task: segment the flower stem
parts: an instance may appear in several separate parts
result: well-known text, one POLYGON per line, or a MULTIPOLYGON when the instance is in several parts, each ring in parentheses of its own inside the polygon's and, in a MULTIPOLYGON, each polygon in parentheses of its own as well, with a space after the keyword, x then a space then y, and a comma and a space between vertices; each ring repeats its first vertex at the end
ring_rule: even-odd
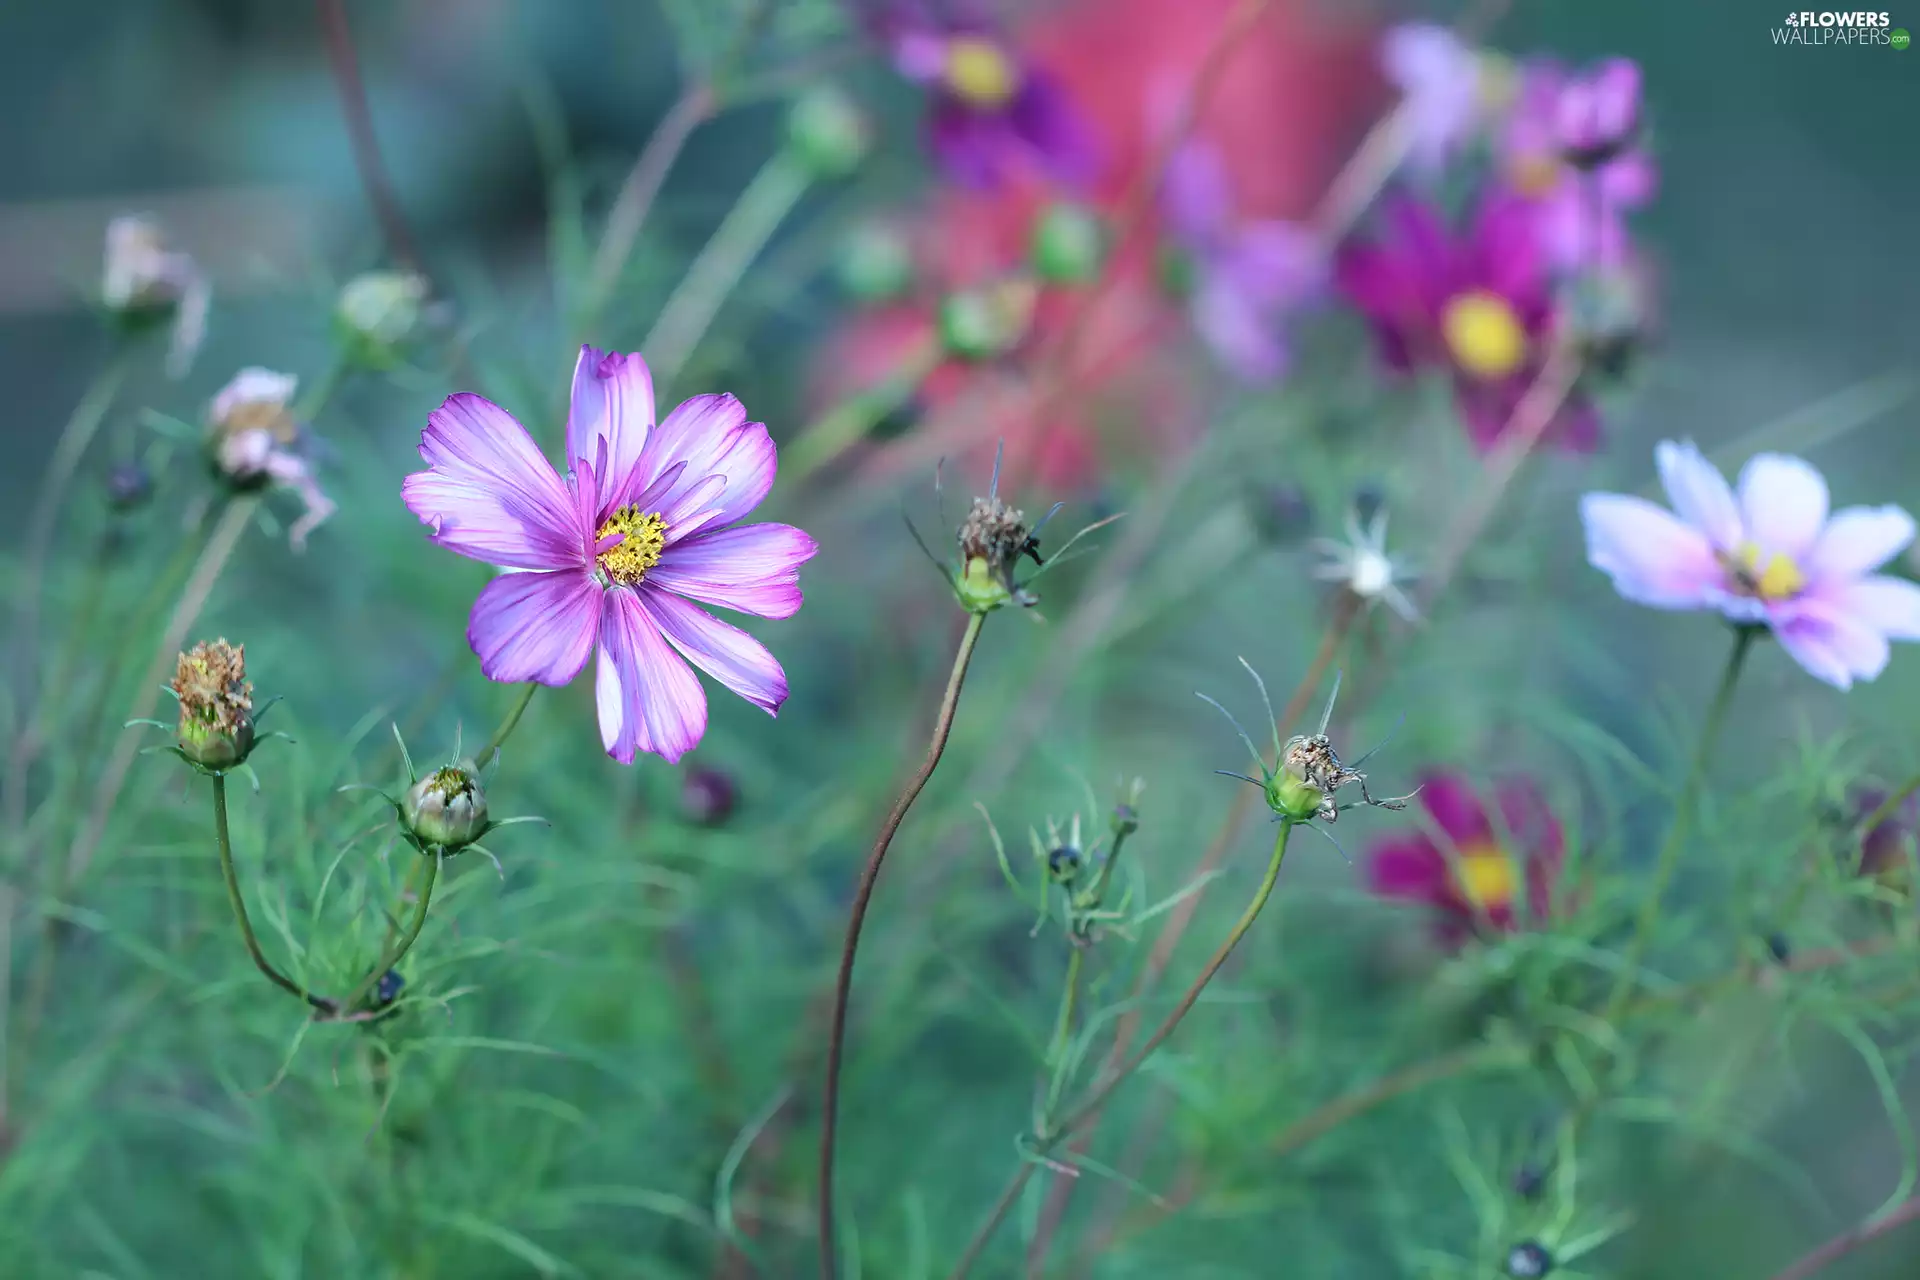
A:
POLYGON ((905 816, 936 769, 950 735, 965 677, 986 617, 984 613, 971 614, 958 647, 924 760, 907 784, 882 825, 855 890, 837 975, 827 1051, 819 1157, 819 1249, 822 1280, 835 1280, 835 1247, 833 1193, 834 1147, 840 1077, 853 971, 859 937, 872 893, 888 849, 905 816))
POLYGON ((339 1007, 349 1013, 359 1010, 368 995, 385 975, 401 961, 417 940, 424 926, 437 876, 440 856, 435 852, 422 855, 425 865, 425 877, 420 889, 414 914, 406 931, 396 943, 389 944, 378 963, 339 1007))
POLYGON ((1858 1247, 1888 1232, 1920 1219, 1920 1194, 1903 1202, 1887 1213, 1849 1229, 1825 1243, 1775 1275, 1772 1280, 1807 1280, 1858 1247))
POLYGON ((486 744, 474 759, 477 767, 485 765, 500 749, 515 730, 540 685, 534 682, 528 682, 486 744))
POLYGON ((1697 798, 1710 757, 1732 699, 1734 688, 1758 629, 1752 626, 1736 627, 1734 643, 1713 700, 1707 712, 1693 760, 1679 796, 1669 832, 1656 858, 1652 882, 1637 918, 1635 928, 1602 1018, 1610 1024, 1616 1021, 1624 1006, 1661 911, 1663 900, 1689 834, 1697 798))
MULTIPOLYGON (((1070 1134, 1083 1123, 1097 1115, 1110 1096, 1171 1036, 1254 924, 1274 892, 1295 821, 1283 818, 1263 880, 1232 929, 1174 1008, 1137 1051, 1109 1074, 1076 1108, 1037 1140, 1042 1154, 1070 1134)), ((963 1280, 1034 1169, 1032 1161, 1025 1161, 948 1280, 963 1280)))
POLYGON ((360 72, 344 0, 318 0, 330 64, 348 129, 355 165, 391 255, 402 266, 424 274, 424 267, 382 157, 360 72))
POLYGON ((1087 943, 1077 938, 1073 941, 1053 1038, 1047 1056, 1047 1064, 1051 1072, 1045 1113, 1050 1116, 1067 1081, 1068 1072, 1065 1068, 1068 1045, 1071 1039, 1082 979, 1087 943))
POLYGON ((214 821, 219 860, 230 903, 246 949, 259 971, 277 986, 320 1011, 331 1012, 334 1005, 325 998, 314 995, 279 971, 264 955, 251 924, 238 880, 232 853, 224 775, 216 774, 211 777, 214 821))
POLYGON ((986 1218, 976 1231, 963 1254, 949 1274, 948 1280, 964 1280, 1020 1196, 1037 1165, 1024 1158, 986 1218))
POLYGON ((671 382, 698 345, 727 296, 811 184, 808 172, 784 150, 771 157, 745 188, 668 299, 642 345, 658 381, 671 382))

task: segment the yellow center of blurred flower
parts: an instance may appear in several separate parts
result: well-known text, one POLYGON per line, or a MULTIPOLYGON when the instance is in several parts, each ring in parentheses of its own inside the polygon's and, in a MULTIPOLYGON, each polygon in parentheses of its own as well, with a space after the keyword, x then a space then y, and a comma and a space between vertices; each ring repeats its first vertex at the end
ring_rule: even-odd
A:
POLYGON ((635 505, 617 508, 597 531, 596 542, 602 542, 614 535, 622 535, 621 541, 598 554, 596 560, 598 567, 614 585, 633 586, 640 583, 661 558, 667 526, 661 513, 640 513, 635 505))
POLYGON ((1552 193, 1558 186, 1564 176, 1564 166, 1558 156, 1546 151, 1515 156, 1508 164, 1508 181, 1519 195, 1537 199, 1552 193))
POLYGON ((1455 363, 1467 374, 1481 379, 1494 380, 1510 376, 1520 368, 1527 356, 1528 339, 1520 318, 1504 299, 1488 291, 1476 290, 1451 298, 1443 308, 1440 325, 1442 336, 1455 363))
POLYGON ((1752 542, 1745 542, 1734 552, 1723 557, 1723 562, 1738 589, 1745 594, 1767 600, 1780 600, 1794 597, 1804 588, 1806 581, 1804 574, 1791 557, 1779 552, 1768 555, 1752 542))
POLYGON ((959 36, 948 42, 945 72, 948 85, 954 94, 971 105, 989 109, 1003 106, 1013 98, 1018 84, 1018 71, 1003 51, 991 41, 979 37, 959 36))
POLYGON ((1478 842, 1461 847, 1455 860, 1454 877, 1458 891, 1477 910, 1487 912, 1512 907, 1518 885, 1518 880, 1513 861, 1503 848, 1490 843, 1478 842))

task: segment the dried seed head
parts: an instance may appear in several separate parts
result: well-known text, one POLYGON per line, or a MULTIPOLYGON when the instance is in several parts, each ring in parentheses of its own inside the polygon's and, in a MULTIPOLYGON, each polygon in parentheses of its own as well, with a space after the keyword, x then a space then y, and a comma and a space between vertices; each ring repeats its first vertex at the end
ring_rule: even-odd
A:
POLYGON ((252 686, 246 679, 244 646, 231 646, 222 638, 210 644, 204 642, 179 655, 175 677, 170 686, 179 701, 178 744, 184 756, 207 769, 223 769, 243 761, 254 744, 252 686))
POLYGON ((1513 1246, 1508 1253, 1505 1265, 1505 1274, 1515 1280, 1541 1280, 1553 1271, 1555 1263, 1549 1251, 1537 1241, 1527 1240, 1513 1246))
POLYGON ((1019 555, 1032 552, 1030 531, 1022 512, 1003 503, 998 497, 976 498, 967 518, 956 533, 963 568, 955 587, 964 606, 972 613, 987 613, 1021 597, 1012 577, 1019 555))
POLYGON ((463 763, 442 768, 422 779, 409 790, 402 803, 402 817, 406 827, 422 845, 437 847, 444 853, 452 853, 471 844, 483 835, 489 826, 487 802, 471 763, 463 763))

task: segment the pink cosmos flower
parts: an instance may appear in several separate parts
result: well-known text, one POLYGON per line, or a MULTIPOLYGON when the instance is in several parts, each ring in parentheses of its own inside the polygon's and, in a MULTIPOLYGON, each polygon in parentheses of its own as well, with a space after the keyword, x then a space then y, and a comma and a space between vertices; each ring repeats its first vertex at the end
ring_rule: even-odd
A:
POLYGON ((1384 838, 1371 845, 1367 866, 1369 889, 1378 896, 1426 904, 1434 910, 1437 935, 1446 945, 1457 946, 1478 929, 1513 931, 1519 927, 1518 899, 1525 892, 1527 917, 1537 922, 1548 917, 1565 849, 1561 827, 1532 783, 1517 778, 1497 785, 1493 801, 1499 822, 1465 779, 1450 772, 1431 772, 1421 779, 1420 799, 1441 838, 1419 833, 1384 838))
POLYGON ((430 416, 419 448, 430 469, 406 477, 402 498, 444 548, 509 570, 484 587, 472 611, 467 637, 491 680, 566 685, 597 652, 596 697, 603 745, 622 764, 646 750, 674 762, 700 741, 708 721, 705 694, 689 663, 773 715, 789 694, 783 668, 759 642, 689 602, 694 600, 768 618, 790 618, 802 605, 797 569, 818 550, 807 533, 782 524, 738 524, 767 497, 776 473, 776 450, 763 423, 750 422, 732 395, 701 395, 685 401, 656 425, 651 376, 643 358, 584 347, 576 367, 566 434, 567 476, 561 478, 512 415, 476 394, 455 394, 430 416))
POLYGON ((1839 688, 1877 677, 1889 660, 1889 640, 1920 640, 1920 585, 1872 572, 1897 555, 1915 536, 1915 520, 1898 506, 1851 507, 1829 515, 1829 491, 1820 473, 1799 457, 1757 454, 1742 468, 1737 493, 1691 443, 1661 442, 1655 456, 1673 512, 1629 494, 1593 493, 1583 496, 1581 507, 1590 563, 1611 576, 1616 590, 1629 600, 1665 610, 1717 609, 1735 623, 1767 625, 1790 655, 1812 675, 1839 688))
MULTIPOLYGON (((1396 373, 1436 365, 1452 371, 1457 402, 1473 443, 1484 451, 1494 448, 1545 362, 1560 319, 1531 209, 1511 196, 1495 193, 1483 202, 1465 234, 1453 232, 1433 208, 1404 195, 1390 200, 1382 213, 1383 233, 1376 239, 1347 245, 1339 255, 1335 272, 1340 287, 1372 324, 1383 360, 1396 373)), ((1599 423, 1592 404, 1577 389, 1562 406, 1545 435, 1567 449, 1586 453, 1599 445, 1599 423)))
POLYGON ((1512 189, 1526 199, 1538 219, 1541 243, 1553 267, 1566 271, 1618 266, 1632 254, 1624 215, 1650 201, 1657 185, 1657 169, 1649 153, 1637 144, 1641 81, 1635 64, 1614 58, 1587 74, 1572 74, 1549 62, 1528 67, 1499 149, 1503 174, 1512 189))
POLYGON ((1486 120, 1490 98, 1484 57, 1446 27, 1425 23, 1409 23, 1390 28, 1380 40, 1381 71, 1401 94, 1403 110, 1410 133, 1408 160, 1411 167, 1426 177, 1434 177, 1486 120))

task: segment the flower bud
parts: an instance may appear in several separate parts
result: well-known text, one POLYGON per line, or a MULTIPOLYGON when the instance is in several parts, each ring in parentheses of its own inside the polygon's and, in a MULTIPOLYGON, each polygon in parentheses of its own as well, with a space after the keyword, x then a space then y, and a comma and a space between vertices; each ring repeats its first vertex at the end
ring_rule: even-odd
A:
POLYGON ((874 303, 893 300, 903 295, 911 288, 914 271, 910 249, 904 237, 892 229, 869 225, 855 231, 842 246, 836 266, 836 274, 841 288, 850 296, 863 302, 874 303))
POLYGON ((820 180, 842 177, 854 170, 862 159, 870 142, 869 129, 865 118, 852 101, 840 90, 831 86, 823 86, 804 94, 794 103, 788 119, 788 140, 790 148, 810 177, 820 180))
POLYGON ((1285 546, 1296 543, 1312 529, 1313 507, 1305 491, 1298 483, 1283 482, 1257 487, 1248 494, 1249 510, 1256 532, 1272 546, 1285 546))
POLYGON ((210 644, 204 642, 179 655, 175 677, 170 686, 179 703, 177 742, 180 753, 193 764, 215 772, 243 762, 255 743, 252 709, 252 684, 246 680, 244 646, 231 646, 222 638, 210 644))
POLYGON ((1022 512, 1008 506, 996 497, 976 499, 957 535, 963 570, 954 584, 962 605, 971 613, 988 613, 1017 599, 1012 575, 1019 556, 1029 548, 1030 534, 1022 512))
POLYGON ((1275 813, 1297 822, 1308 821, 1317 814, 1324 800, 1324 791, 1293 772, 1292 752, 1290 750, 1288 766, 1272 776, 1267 782, 1266 793, 1269 806, 1275 813))
POLYGON ((1790 941, 1784 933, 1774 932, 1768 936, 1765 943, 1768 953, 1775 962, 1784 965, 1790 961, 1792 952, 1790 941))
POLYGON ((1063 844, 1051 849, 1047 855, 1047 865, 1049 876, 1058 883, 1071 884, 1077 877, 1084 864, 1084 856, 1081 850, 1073 845, 1063 844))
POLYGON ((473 843, 488 829, 488 805, 470 761, 439 769, 416 783, 406 794, 401 806, 402 819, 407 829, 425 847, 436 847, 444 853, 452 853, 473 843))
POLYGON ((939 333, 948 353, 966 361, 983 361, 1006 354, 1026 337, 1038 291, 1031 281, 1012 279, 988 287, 961 291, 942 299, 938 311, 939 333))
POLYGON ((1057 202, 1043 212, 1034 227, 1029 258, 1038 277, 1051 284, 1078 284, 1092 280, 1100 272, 1105 250, 1104 228, 1095 214, 1081 206, 1057 202))
POLYGON ((1112 817, 1112 828, 1117 835, 1132 835, 1139 830, 1139 820, 1137 811, 1131 803, 1122 802, 1116 805, 1112 817))
POLYGON ((687 773, 682 785, 681 808, 686 820, 698 826, 716 827, 724 824, 732 814, 737 801, 737 789, 731 776, 719 770, 707 768, 692 768, 687 773))
POLYGON ((172 332, 167 367, 171 376, 183 375, 204 338, 211 293, 207 279, 191 256, 171 248, 159 224, 145 216, 120 216, 107 227, 101 300, 122 332, 132 335, 171 324, 172 332))
POLYGON ((1521 1166, 1514 1174, 1512 1184, 1515 1194, 1525 1201, 1537 1200, 1545 1188, 1547 1177, 1547 1170, 1540 1164, 1530 1161, 1521 1166))
POLYGON ((396 970, 388 970, 379 980, 375 988, 373 1004, 376 1008, 388 1006, 395 1002, 405 985, 405 980, 396 970))
POLYGON ((152 477, 145 467, 137 463, 119 463, 108 472, 105 487, 109 505, 117 512, 128 512, 143 506, 152 494, 152 477))
POLYGON ((341 289, 334 316, 340 331, 357 357, 379 360, 389 358, 393 349, 408 339, 417 329, 429 291, 429 282, 419 273, 404 271, 370 271, 354 277, 341 289))
POLYGON ((1504 1270, 1506 1275, 1514 1280, 1540 1280, 1552 1272, 1555 1265, 1553 1257, 1545 1247, 1537 1241, 1527 1240, 1513 1246, 1508 1252, 1504 1270))

